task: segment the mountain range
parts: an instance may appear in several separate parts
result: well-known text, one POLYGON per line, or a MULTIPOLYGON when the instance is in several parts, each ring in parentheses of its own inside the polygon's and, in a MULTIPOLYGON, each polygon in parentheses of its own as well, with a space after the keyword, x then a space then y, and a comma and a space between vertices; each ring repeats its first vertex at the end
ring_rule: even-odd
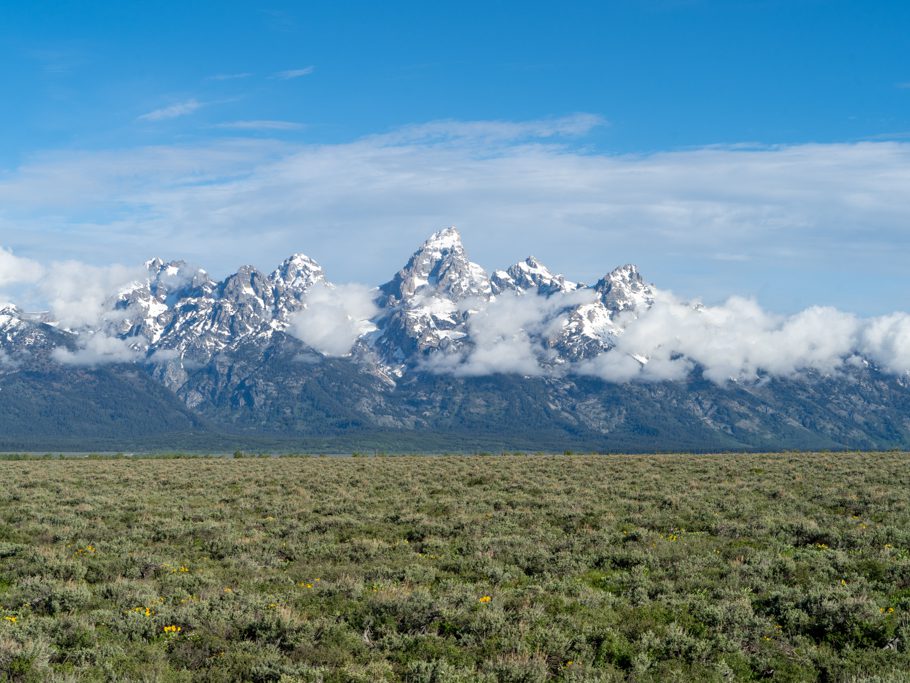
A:
MULTIPOLYGON (((615 268, 591 285, 569 281, 532 257, 491 274, 470 261, 455 227, 435 232, 388 282, 372 289, 330 283, 319 263, 302 254, 293 255, 268 274, 247 265, 221 281, 181 261, 148 260, 144 276, 113 293, 93 323, 68 328, 49 314, 30 314, 11 304, 0 307, 0 450, 124 450, 403 451, 556 450, 628 451, 901 448, 910 444, 910 391, 905 374, 886 372, 864 358, 832 372, 809 368, 795 374, 711 382, 696 363, 685 377, 650 381, 610 381, 590 370, 592 361, 613 353, 627 325, 653 307, 657 293, 632 264, 615 268)), ((644 366, 650 358, 633 354, 626 361, 644 366)))

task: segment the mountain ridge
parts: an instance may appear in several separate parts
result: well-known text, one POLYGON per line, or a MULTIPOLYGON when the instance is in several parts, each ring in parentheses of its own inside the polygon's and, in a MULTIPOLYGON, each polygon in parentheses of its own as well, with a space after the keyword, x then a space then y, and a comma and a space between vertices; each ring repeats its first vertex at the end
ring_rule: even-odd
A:
POLYGON ((97 325, 72 330, 8 304, 0 312, 0 448, 66 444, 67 436, 92 441, 90 425, 98 425, 95 436, 106 444, 172 443, 268 443, 305 448, 331 444, 447 443, 453 451, 481 443, 483 447, 646 451, 792 448, 890 448, 910 445, 910 392, 905 374, 884 372, 872 361, 846 363, 835 373, 809 368, 795 376, 760 375, 753 381, 707 381, 694 361, 686 379, 611 382, 592 375, 592 364, 620 353, 633 366, 646 367, 651 358, 616 348, 629 324, 655 307, 659 293, 631 263, 612 269, 592 285, 572 282, 531 256, 491 275, 469 259, 457 230, 452 226, 433 233, 389 281, 369 291, 332 284, 316 260, 297 252, 267 273, 247 265, 219 281, 182 261, 148 260, 145 276, 120 288, 105 305, 97 325), (299 332, 316 325, 351 342, 346 354, 321 350, 299 332), (366 315, 369 325, 351 325, 353 315, 366 315))

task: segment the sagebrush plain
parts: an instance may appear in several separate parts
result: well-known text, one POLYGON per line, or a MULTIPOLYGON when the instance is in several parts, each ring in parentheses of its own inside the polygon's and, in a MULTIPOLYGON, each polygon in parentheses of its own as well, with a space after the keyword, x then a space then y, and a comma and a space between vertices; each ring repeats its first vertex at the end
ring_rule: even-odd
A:
POLYGON ((0 461, 0 681, 556 681, 772 680, 791 681, 910 680, 910 455, 895 452, 755 455, 195 458, 0 461))

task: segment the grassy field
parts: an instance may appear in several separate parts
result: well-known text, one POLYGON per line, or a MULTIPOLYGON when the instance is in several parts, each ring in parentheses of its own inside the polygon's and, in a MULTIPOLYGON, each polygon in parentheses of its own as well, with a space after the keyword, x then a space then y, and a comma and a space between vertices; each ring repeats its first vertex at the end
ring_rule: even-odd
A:
POLYGON ((696 456, 546 456, 0 461, 0 680, 248 681, 535 681, 910 680, 910 455, 896 453, 696 456))

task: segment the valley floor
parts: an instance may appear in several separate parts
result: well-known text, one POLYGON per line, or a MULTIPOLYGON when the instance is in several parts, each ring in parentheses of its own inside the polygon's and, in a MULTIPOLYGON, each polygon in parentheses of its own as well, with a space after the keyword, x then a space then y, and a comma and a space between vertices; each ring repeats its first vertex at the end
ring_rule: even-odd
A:
POLYGON ((902 453, 778 454, 774 455, 551 456, 74 460, 0 462, 0 680, 248 681, 454 681, 910 680, 910 602, 910 456, 902 453))

